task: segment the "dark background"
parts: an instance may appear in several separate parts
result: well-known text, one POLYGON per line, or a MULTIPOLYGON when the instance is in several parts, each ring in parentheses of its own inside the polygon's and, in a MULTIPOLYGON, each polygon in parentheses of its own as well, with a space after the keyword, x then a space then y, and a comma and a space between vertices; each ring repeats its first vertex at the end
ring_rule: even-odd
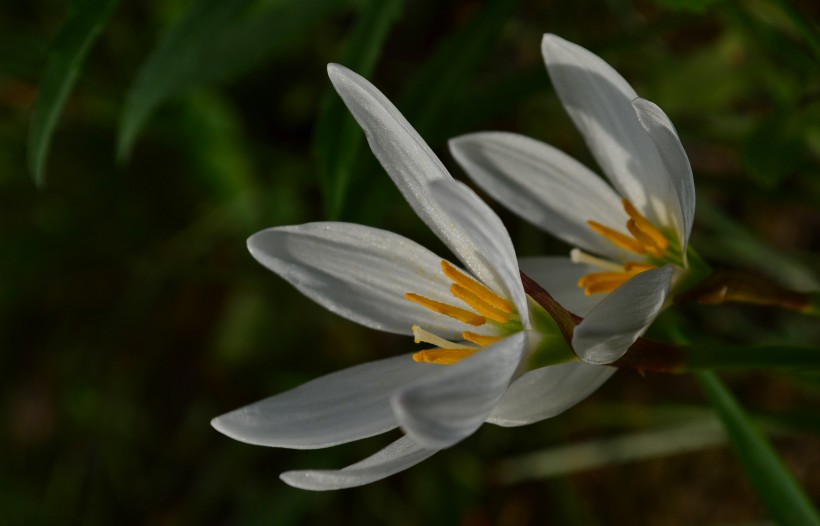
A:
MULTIPOLYGON (((517 483, 507 482, 503 462, 524 453, 638 432, 678 422, 678 414, 707 414, 705 399, 692 377, 620 372, 590 399, 558 418, 514 430, 487 426, 460 445, 385 481, 341 492, 313 493, 292 489, 277 479, 288 468, 339 468, 360 460, 396 437, 392 434, 326 450, 292 451, 243 445, 215 432, 208 423, 212 417, 344 367, 412 350, 411 339, 372 332, 328 313, 252 260, 244 239, 264 227, 328 219, 335 190, 322 179, 313 137, 322 98, 331 96, 325 63, 345 61, 344 44, 368 2, 257 2, 218 26, 215 36, 254 19, 270 31, 246 32, 259 56, 226 53, 203 62, 149 119, 128 158, 117 162, 117 136, 127 98, 153 49, 193 4, 181 1, 121 2, 91 52, 55 134, 44 188, 37 190, 26 168, 26 136, 49 44, 66 16, 63 2, 4 3, 0 31, 0 524, 455 524, 472 525, 557 524, 759 524, 767 517, 727 446, 517 483)), ((713 264, 758 271, 794 289, 817 289, 820 260, 820 46, 815 36, 819 5, 810 1, 535 1, 501 2, 407 0, 389 31, 371 79, 405 114, 459 179, 464 177, 446 151, 446 138, 486 128, 531 134, 595 166, 553 92, 540 56, 541 34, 553 32, 600 54, 625 76, 641 95, 659 104, 675 122, 693 165, 699 201, 692 243, 713 264)), ((775 444, 816 504, 820 498, 820 376, 809 373, 748 372, 723 375, 739 399, 775 436, 775 444)), ((667 313, 654 327, 658 338, 673 327, 699 342, 819 344, 817 318, 753 307, 689 306, 667 313)), ((393 230, 446 253, 411 211, 364 147, 358 147, 350 186, 335 217, 393 230)), ((509 228, 520 255, 565 254, 569 249, 493 204, 509 228)))

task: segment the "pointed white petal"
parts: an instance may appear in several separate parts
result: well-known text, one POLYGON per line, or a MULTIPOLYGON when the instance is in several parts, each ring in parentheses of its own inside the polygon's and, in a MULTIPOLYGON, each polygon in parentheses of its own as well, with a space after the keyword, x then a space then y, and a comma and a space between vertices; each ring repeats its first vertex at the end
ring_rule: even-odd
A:
POLYGON ((674 269, 671 264, 659 268, 640 273, 609 294, 595 307, 575 329, 571 346, 582 360, 591 364, 605 364, 613 362, 625 354, 628 349, 648 328, 663 308, 670 287, 674 269))
POLYGON ((495 344, 452 366, 443 366, 440 372, 423 379, 395 394, 392 400, 394 411, 403 430, 417 443, 427 448, 438 449, 449 447, 475 432, 489 415, 506 390, 520 363, 525 347, 525 332, 519 332, 495 344))
POLYGON ((620 252, 615 245, 607 241, 590 228, 586 221, 592 220, 621 231, 628 218, 621 205, 620 198, 607 183, 576 160, 551 146, 527 137, 510 133, 488 132, 466 135, 450 140, 449 145, 453 156, 467 173, 479 186, 512 211, 548 232, 573 245, 598 254, 619 257, 620 252))
POLYGON ((587 273, 600 271, 588 265, 572 262, 568 257, 528 257, 519 259, 519 265, 521 270, 545 289, 555 300, 572 313, 584 317, 605 297, 601 294, 586 296, 582 289, 577 286, 577 282, 587 273))
POLYGON ((442 274, 439 257, 412 241, 390 232, 365 226, 338 222, 319 222, 262 230, 249 238, 248 247, 252 255, 266 267, 286 279, 304 294, 329 310, 363 325, 380 330, 403 334, 412 334, 411 328, 414 323, 449 340, 471 327, 436 313, 405 298, 405 293, 412 292, 437 301, 459 304, 449 291, 450 281, 442 274))
POLYGON ((363 364, 329 374, 311 381, 291 390, 222 415, 212 420, 212 427, 233 439, 252 444, 299 449, 323 448, 383 433, 398 426, 388 401, 394 391, 435 372, 436 366, 414 362, 411 354, 395 357, 363 364))
POLYGON ((502 426, 509 427, 525 425, 556 416, 588 397, 616 372, 616 368, 611 367, 591 365, 579 362, 571 362, 563 364, 550 366, 529 371, 515 381, 506 392, 487 421, 502 426))
POLYGON ((602 169, 614 186, 654 223, 672 227, 664 205, 674 194, 664 166, 654 145, 639 122, 630 102, 638 96, 624 78, 599 57, 579 46, 554 35, 546 34, 542 41, 542 52, 553 84, 567 112, 583 135, 588 146, 602 169))
POLYGON ((432 456, 438 450, 422 449, 405 436, 364 460, 340 470, 315 470, 291 471, 281 474, 280 478, 289 485, 302 489, 318 491, 341 489, 360 486, 377 481, 409 468, 432 456))
POLYGON ((335 88, 364 131, 372 151, 415 212, 448 247, 459 257, 471 248, 463 245, 464 241, 457 225, 453 225, 441 209, 441 204, 433 198, 427 183, 440 180, 453 180, 450 174, 424 141, 390 101, 375 87, 361 76, 337 64, 328 64, 328 74, 335 88))
POLYGON ((671 179, 672 186, 678 199, 670 203, 679 225, 678 232, 685 249, 690 234, 695 212, 695 189, 692 170, 688 158, 674 126, 669 118, 657 105, 643 98, 636 98, 632 103, 641 124, 650 136, 656 147, 671 179))
POLYGON ((458 180, 432 182, 430 188, 441 207, 443 215, 452 226, 452 231, 459 231, 459 246, 463 249, 457 255, 469 270, 488 287, 512 301, 521 317, 525 328, 529 327, 528 311, 515 253, 509 234, 498 216, 468 187, 458 180))

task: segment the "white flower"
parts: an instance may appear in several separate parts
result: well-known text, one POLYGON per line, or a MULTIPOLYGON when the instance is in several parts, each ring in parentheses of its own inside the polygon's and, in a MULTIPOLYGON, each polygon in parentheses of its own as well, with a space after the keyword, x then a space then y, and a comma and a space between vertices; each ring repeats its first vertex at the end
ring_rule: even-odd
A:
MULTIPOLYGON (((249 251, 261 263, 290 282, 304 294, 335 313, 371 328, 408 335, 435 347, 410 355, 397 356, 357 366, 319 378, 292 390, 215 418, 211 425, 228 436, 252 444, 300 449, 327 447, 383 433, 400 426, 407 435, 362 462, 337 471, 292 471, 281 475, 289 485, 318 491, 362 485, 396 473, 467 437, 486 421, 505 426, 519 426, 554 416, 588 396, 615 371, 574 361, 530 370, 532 353, 562 345, 572 355, 547 313, 524 293, 512 243, 500 219, 468 187, 454 180, 418 134, 391 103, 369 81, 338 65, 328 66, 332 83, 364 130, 372 150, 414 210, 469 270, 469 274, 410 240, 387 231, 354 224, 330 222, 272 228, 253 235, 248 241, 249 251)), ((558 301, 584 300, 578 290, 566 287, 555 294, 558 301)), ((553 279, 540 272, 532 277, 548 287, 553 279)))
MULTIPOLYGON (((658 106, 639 97, 630 86, 612 67, 588 50, 550 34, 543 37, 542 49, 547 69, 563 106, 580 131, 611 186, 577 161, 549 145, 516 134, 495 132, 471 134, 453 139, 450 144, 454 157, 477 184, 513 211, 538 226, 576 247, 562 264, 550 259, 552 269, 576 266, 586 270, 577 285, 597 303, 575 329, 572 342, 573 350, 587 363, 604 364, 619 359, 664 308, 671 287, 679 281, 688 267, 687 248, 695 207, 695 193, 691 167, 672 123, 658 106)), ((522 261, 522 270, 529 273, 539 265, 539 260, 522 261)))

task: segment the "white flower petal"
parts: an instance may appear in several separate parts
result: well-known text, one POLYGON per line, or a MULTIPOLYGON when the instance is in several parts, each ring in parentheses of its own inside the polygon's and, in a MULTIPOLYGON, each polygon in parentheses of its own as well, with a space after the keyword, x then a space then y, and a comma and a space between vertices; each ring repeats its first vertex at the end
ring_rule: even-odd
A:
POLYGON ((671 183, 656 148, 639 122, 630 102, 638 96, 624 78, 599 57, 579 46, 549 33, 542 40, 542 52, 553 84, 566 110, 580 131, 597 162, 615 187, 654 223, 673 227, 665 206, 674 196, 671 183))
POLYGON ((588 397, 616 372, 616 368, 604 366, 590 365, 576 361, 563 364, 544 367, 527 372, 511 385, 493 411, 487 421, 501 426, 509 427, 525 425, 556 416, 588 397))
POLYGON ((449 447, 475 432, 490 414, 508 386, 520 363, 525 347, 526 333, 519 332, 451 366, 443 366, 440 372, 418 381, 395 394, 392 401, 395 414, 403 430, 416 442, 424 447, 438 449, 449 447))
POLYGON ((662 309, 670 287, 674 269, 672 264, 640 273, 612 292, 595 307, 575 329, 571 346, 582 360, 591 364, 605 364, 613 362, 625 354, 628 349, 648 328, 662 309))
POLYGON ((315 470, 291 471, 281 474, 280 478, 289 485, 302 489, 318 491, 340 489, 360 486, 377 481, 409 468, 427 459, 439 450, 422 449, 405 436, 364 460, 340 470, 315 470))
POLYGON ((442 215, 453 225, 451 229, 458 232, 458 243, 463 249, 458 255, 467 268, 486 285, 496 292, 500 292, 513 302, 525 328, 529 327, 528 311, 515 253, 509 234, 498 216, 468 187, 458 180, 431 182, 431 191, 442 208, 442 215))
POLYGON ((390 101, 374 86, 361 76, 337 64, 328 64, 328 74, 335 88, 364 131, 372 151, 415 212, 448 247, 462 260, 465 252, 469 254, 471 248, 463 245, 464 239, 459 230, 459 225, 454 225, 441 208, 442 204, 431 195, 428 183, 440 180, 453 180, 450 174, 424 141, 390 101))
POLYGON ((453 156, 467 173, 479 186, 512 211, 548 232, 575 246, 603 255, 620 259, 621 251, 590 228, 586 221, 593 220, 616 230, 622 230, 628 218, 621 205, 621 198, 599 177, 573 158, 549 145, 521 135, 498 132, 487 132, 466 135, 450 140, 449 145, 453 156))
POLYGON ((212 426, 223 434, 240 441, 257 445, 303 449, 323 448, 383 433, 398 426, 389 402, 392 392, 437 371, 434 365, 413 362, 412 355, 407 354, 352 367, 315 379, 291 390, 222 415, 212 420, 212 426))
POLYGON ((672 181, 672 185, 678 199, 672 204, 679 224, 678 230, 684 249, 686 248, 694 217, 696 196, 692 169, 685 151, 674 126, 662 109, 655 104, 643 98, 637 98, 631 102, 641 124, 647 132, 654 143, 672 181))
POLYGON ((587 273, 600 271, 595 268, 585 264, 575 263, 565 257, 528 257, 519 259, 519 266, 521 270, 545 289, 555 300, 572 313, 584 317, 606 296, 599 294, 587 296, 582 289, 577 286, 577 282, 587 273))
POLYGON ((390 232, 360 225, 337 222, 318 222, 309 224, 272 228, 258 232, 248 239, 249 250, 260 263, 286 279, 304 294, 331 311, 356 322, 375 329, 402 334, 412 334, 411 327, 415 324, 448 339, 458 336, 470 326, 434 312, 405 298, 405 293, 412 292, 434 300, 459 305, 449 291, 451 283, 441 272, 441 258, 411 240, 390 232))

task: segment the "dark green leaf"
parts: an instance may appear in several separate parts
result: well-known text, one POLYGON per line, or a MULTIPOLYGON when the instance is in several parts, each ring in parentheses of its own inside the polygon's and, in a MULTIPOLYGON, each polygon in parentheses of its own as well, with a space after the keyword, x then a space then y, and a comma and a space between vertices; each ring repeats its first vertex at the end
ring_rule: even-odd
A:
POLYGON ((746 473, 749 481, 770 514, 779 524, 787 526, 803 526, 820 525, 820 518, 802 489, 767 440, 749 419, 745 412, 719 378, 712 373, 704 372, 697 375, 703 388, 721 419, 734 450, 746 473))
POLYGON ((120 129, 117 154, 121 158, 127 157, 140 130, 152 112, 168 98, 189 87, 202 69, 212 49, 215 34, 234 21, 238 14, 250 4, 251 0, 224 1, 220 0, 199 0, 194 3, 186 14, 167 32, 154 49, 142 67, 128 96, 120 129))
POLYGON ((67 19, 51 46, 37 101, 33 112, 28 141, 28 156, 29 168, 36 184, 41 187, 45 182, 45 164, 53 132, 66 101, 78 77, 85 58, 119 0, 80 0, 73 3, 67 19))
POLYGON ((820 369, 820 348, 782 345, 734 346, 700 344, 685 348, 685 366, 686 370, 707 369, 766 369, 796 369, 800 370, 813 369, 820 369))
POLYGON ((314 22, 345 3, 331 0, 281 0, 264 10, 259 11, 252 9, 255 0, 197 0, 186 14, 171 27, 148 57, 128 95, 119 134, 118 154, 121 159, 128 156, 141 129, 157 107, 175 96, 199 86, 230 79, 256 65, 285 44, 308 24, 314 22))
MULTIPOLYGON (((325 194, 326 213, 331 218, 336 218, 340 215, 353 167, 362 142, 362 133, 340 99, 329 87, 323 99, 317 123, 314 141, 314 149, 318 164, 319 173, 325 194)), ((356 25, 351 31, 342 56, 342 64, 367 78, 371 76, 390 28, 401 13, 404 0, 371 0, 367 4, 356 25)))
POLYGON ((460 96, 471 81, 471 77, 488 53, 505 23, 518 4, 518 0, 494 0, 487 3, 470 22, 441 45, 436 53, 414 77, 408 86, 403 98, 401 109, 421 135, 432 141, 430 134, 434 133, 441 138, 441 128, 435 124, 447 121, 447 109, 449 104, 460 96))

